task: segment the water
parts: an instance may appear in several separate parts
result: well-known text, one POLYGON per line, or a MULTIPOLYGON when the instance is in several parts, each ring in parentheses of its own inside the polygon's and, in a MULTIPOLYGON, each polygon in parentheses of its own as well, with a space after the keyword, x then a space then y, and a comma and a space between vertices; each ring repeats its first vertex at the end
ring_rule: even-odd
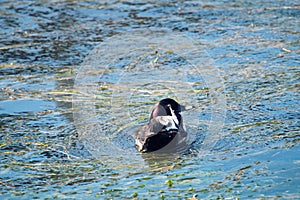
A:
POLYGON ((0 75, 0 125, 1 132, 0 149, 0 191, 1 199, 51 199, 55 198, 130 199, 181 199, 190 198, 197 194, 199 199, 272 198, 294 199, 300 197, 299 110, 299 3, 284 1, 253 2, 166 1, 88 2, 67 1, 63 2, 10 1, 1 3, 0 32, 0 75), (185 105, 193 105, 195 109, 183 113, 189 135, 189 143, 184 154, 163 155, 138 153, 134 148, 134 143, 130 135, 140 125, 146 122, 153 104, 166 96, 172 97, 185 105))

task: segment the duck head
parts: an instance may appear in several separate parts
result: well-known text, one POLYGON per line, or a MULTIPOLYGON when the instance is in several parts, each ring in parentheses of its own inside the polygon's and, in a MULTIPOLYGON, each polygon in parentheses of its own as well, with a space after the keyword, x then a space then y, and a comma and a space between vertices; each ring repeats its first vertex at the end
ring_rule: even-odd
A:
POLYGON ((156 117, 161 116, 171 116, 175 114, 176 118, 177 118, 178 124, 176 125, 180 125, 179 122, 180 123, 182 118, 180 114, 180 113, 182 110, 182 106, 174 100, 170 98, 166 98, 158 102, 153 109, 150 116, 150 120, 156 117))

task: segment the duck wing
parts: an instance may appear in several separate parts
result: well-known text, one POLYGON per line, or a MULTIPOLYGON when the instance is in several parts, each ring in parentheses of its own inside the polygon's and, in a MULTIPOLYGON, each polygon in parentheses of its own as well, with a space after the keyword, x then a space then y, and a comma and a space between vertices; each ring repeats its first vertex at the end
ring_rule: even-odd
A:
POLYGON ((148 138, 158 134, 158 133, 172 130, 173 131, 177 131, 178 129, 176 126, 174 121, 173 120, 172 116, 160 116, 153 118, 146 124, 141 127, 134 133, 133 137, 135 138, 139 137, 140 138, 148 138))

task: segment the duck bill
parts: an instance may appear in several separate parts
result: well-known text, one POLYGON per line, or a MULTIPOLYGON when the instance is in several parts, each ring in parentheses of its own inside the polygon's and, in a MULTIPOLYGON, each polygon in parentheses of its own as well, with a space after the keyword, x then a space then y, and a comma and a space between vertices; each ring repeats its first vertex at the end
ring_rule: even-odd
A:
POLYGON ((194 109, 194 106, 186 106, 180 105, 181 111, 186 111, 194 109))

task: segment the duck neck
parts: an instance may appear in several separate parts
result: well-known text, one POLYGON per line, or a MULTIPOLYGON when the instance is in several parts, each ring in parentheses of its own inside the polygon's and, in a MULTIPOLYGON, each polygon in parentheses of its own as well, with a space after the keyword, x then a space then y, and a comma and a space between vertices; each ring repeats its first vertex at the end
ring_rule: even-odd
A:
POLYGON ((178 127, 179 127, 179 121, 177 117, 177 116, 174 111, 169 104, 168 108, 169 107, 171 114, 173 120, 178 127))

